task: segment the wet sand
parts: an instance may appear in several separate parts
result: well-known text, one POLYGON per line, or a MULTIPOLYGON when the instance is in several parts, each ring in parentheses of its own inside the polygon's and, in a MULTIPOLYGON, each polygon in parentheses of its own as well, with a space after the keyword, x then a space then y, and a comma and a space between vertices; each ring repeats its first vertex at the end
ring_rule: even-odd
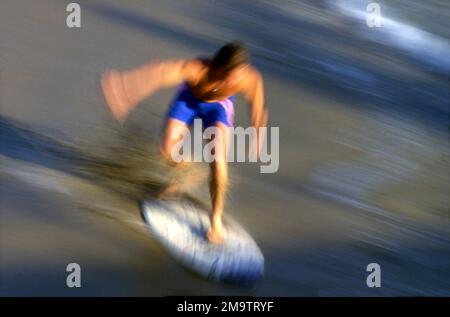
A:
MULTIPOLYGON (((348 20, 333 13, 324 2, 275 10, 270 3, 214 2, 203 6, 200 1, 178 3, 161 0, 131 4, 114 1, 79 1, 82 8, 82 28, 70 29, 65 26, 65 5, 57 1, 3 2, 0 21, 1 47, 0 108, 1 145, 0 295, 107 296, 228 295, 283 296, 337 296, 450 295, 450 256, 448 110, 449 91, 446 70, 438 70, 394 47, 374 43, 361 37, 348 20), (104 104, 99 85, 100 74, 107 68, 127 69, 155 59, 178 58, 213 52, 221 43, 236 38, 247 40, 253 50, 254 61, 264 76, 271 125, 280 127, 280 170, 274 174, 259 174, 259 165, 236 163, 231 165, 231 183, 226 212, 240 222, 255 239, 266 257, 265 278, 253 288, 241 288, 209 282, 185 270, 162 249, 144 228, 139 211, 139 200, 145 192, 154 190, 164 177, 163 168, 145 151, 155 146, 165 110, 175 89, 160 91, 133 112, 123 128, 114 122, 104 104), (82 270, 82 288, 66 288, 66 264, 78 262, 82 270), (366 265, 373 262, 381 264, 382 287, 374 290, 366 286, 366 265)), ((236 125, 248 126, 248 111, 242 99, 237 99, 236 125)), ((194 194, 206 201, 207 189, 204 183, 194 194)))

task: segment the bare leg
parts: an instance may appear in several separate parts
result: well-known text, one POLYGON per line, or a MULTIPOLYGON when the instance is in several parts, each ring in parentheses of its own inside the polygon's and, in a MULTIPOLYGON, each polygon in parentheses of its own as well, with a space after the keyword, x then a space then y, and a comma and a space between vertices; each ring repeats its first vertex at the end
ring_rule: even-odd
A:
MULTIPOLYGON (((223 232, 222 217, 226 192, 228 183, 228 169, 226 160, 227 148, 227 132, 225 124, 217 123, 218 133, 215 137, 215 145, 214 147, 216 160, 210 163, 210 180, 209 185, 212 205, 211 222, 211 228, 207 235, 209 241, 215 243, 221 243, 223 240, 223 232)), ((168 162, 176 168, 182 168, 187 166, 188 162, 178 163, 174 162, 172 158, 171 153, 173 146, 183 138, 185 132, 188 128, 186 124, 176 119, 168 119, 163 137, 163 143, 161 149, 161 154, 168 162)), ((160 192, 160 197, 168 196, 172 195, 178 191, 180 186, 179 182, 172 182, 160 192)))
POLYGON ((211 223, 211 228, 207 235, 208 240, 213 243, 223 243, 223 232, 222 217, 226 192, 228 184, 228 169, 226 160, 227 148, 227 137, 226 126, 222 124, 215 125, 220 129, 221 133, 215 140, 216 144, 214 149, 217 151, 216 160, 210 163, 211 171, 209 186, 212 204, 211 223))
MULTIPOLYGON (((186 167, 187 163, 185 162, 178 163, 173 160, 171 153, 173 146, 184 138, 184 133, 188 130, 188 126, 183 122, 175 119, 169 118, 166 123, 165 129, 162 136, 162 144, 160 150, 161 154, 166 161, 175 168, 182 168, 186 167)), ((158 197, 162 199, 168 198, 176 195, 180 191, 181 183, 173 180, 159 192, 158 197)))

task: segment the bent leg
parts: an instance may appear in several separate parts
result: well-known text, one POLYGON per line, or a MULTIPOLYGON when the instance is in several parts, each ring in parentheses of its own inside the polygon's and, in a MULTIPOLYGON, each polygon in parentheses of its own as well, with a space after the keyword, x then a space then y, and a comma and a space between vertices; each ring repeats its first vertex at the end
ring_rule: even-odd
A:
POLYGON ((165 128, 162 137, 162 144, 160 148, 160 151, 163 157, 169 164, 174 165, 179 164, 173 160, 172 154, 172 150, 175 144, 183 141, 184 135, 188 129, 188 125, 184 122, 180 120, 172 118, 168 118, 166 122, 165 128))
MULTIPOLYGON (((160 148, 160 152, 163 157, 167 163, 175 168, 182 168, 186 166, 186 162, 178 163, 173 160, 172 154, 172 150, 175 144, 183 141, 184 135, 188 129, 188 125, 184 122, 173 118, 167 118, 166 125, 162 137, 162 143, 160 148)), ((172 196, 176 194, 180 191, 181 183, 172 179, 167 186, 162 189, 158 195, 159 198, 164 199, 172 196)))

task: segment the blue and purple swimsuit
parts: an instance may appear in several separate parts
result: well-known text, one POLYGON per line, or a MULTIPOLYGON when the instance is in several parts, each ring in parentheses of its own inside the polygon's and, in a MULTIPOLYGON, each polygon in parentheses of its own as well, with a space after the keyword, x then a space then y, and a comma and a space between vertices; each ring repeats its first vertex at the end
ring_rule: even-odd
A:
POLYGON ((184 83, 180 88, 175 98, 172 102, 167 113, 167 117, 179 120, 189 125, 193 123, 195 118, 200 118, 202 121, 204 129, 213 126, 219 121, 229 127, 233 126, 234 116, 234 95, 224 100, 215 102, 207 102, 197 99, 192 93, 187 83, 184 83))

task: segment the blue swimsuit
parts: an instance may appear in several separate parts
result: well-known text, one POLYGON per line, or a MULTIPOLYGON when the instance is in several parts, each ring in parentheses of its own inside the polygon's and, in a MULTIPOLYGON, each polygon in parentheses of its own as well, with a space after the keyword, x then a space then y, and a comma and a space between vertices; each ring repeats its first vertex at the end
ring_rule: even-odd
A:
POLYGON ((202 118, 203 128, 214 126, 218 121, 229 127, 233 125, 234 115, 234 95, 222 101, 214 102, 205 102, 194 97, 186 82, 180 88, 177 95, 171 104, 167 113, 167 117, 179 120, 189 125, 193 123, 195 118, 202 118))

